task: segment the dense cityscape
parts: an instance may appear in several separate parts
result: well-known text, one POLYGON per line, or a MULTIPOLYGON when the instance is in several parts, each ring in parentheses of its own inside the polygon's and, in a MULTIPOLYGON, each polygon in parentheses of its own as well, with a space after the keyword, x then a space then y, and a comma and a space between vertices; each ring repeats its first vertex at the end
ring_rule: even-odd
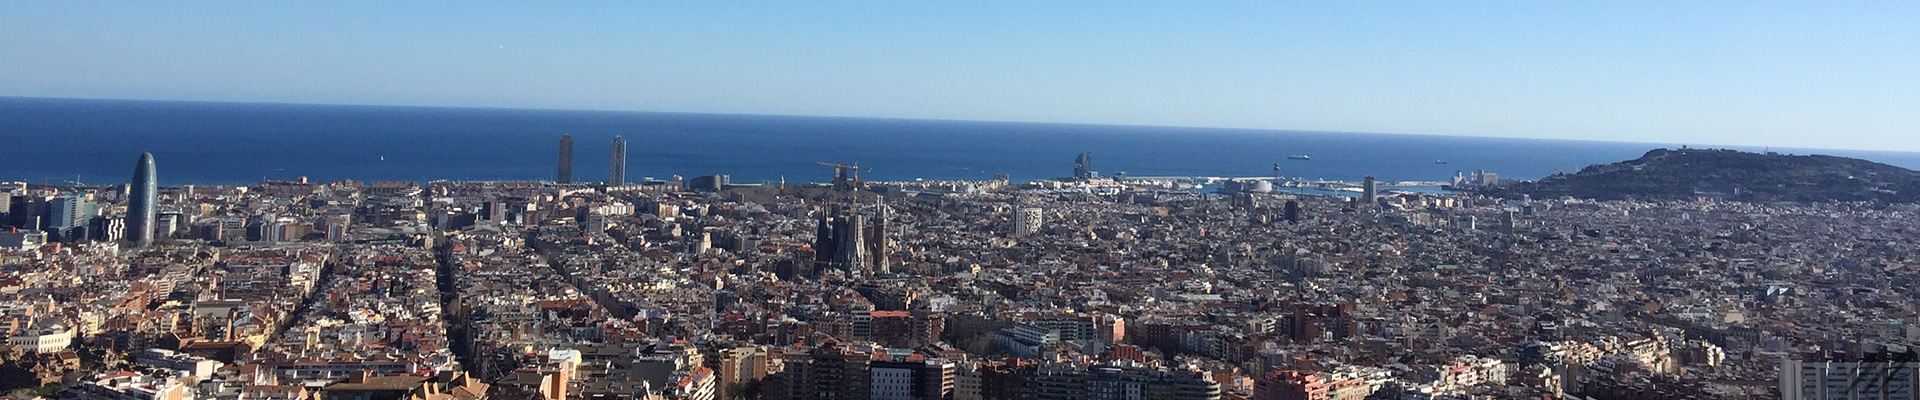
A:
POLYGON ((864 181, 861 165, 830 162, 790 174, 820 183, 732 182, 727 175, 627 180, 625 139, 614 138, 607 182, 574 181, 574 140, 562 137, 553 181, 265 181, 248 185, 184 185, 167 181, 166 160, 140 154, 126 184, 86 186, 0 185, 0 327, 6 328, 0 383, 6 399, 888 399, 1238 399, 1271 400, 1586 398, 1599 399, 1914 399, 1920 388, 1920 205, 1878 202, 1740 202, 1708 194, 1689 199, 1532 198, 1478 194, 1514 182, 1490 172, 1463 173, 1443 191, 1392 191, 1372 178, 1349 184, 1271 178, 1133 178, 1099 174, 1091 153, 1061 156, 1063 178, 1032 181, 864 181))

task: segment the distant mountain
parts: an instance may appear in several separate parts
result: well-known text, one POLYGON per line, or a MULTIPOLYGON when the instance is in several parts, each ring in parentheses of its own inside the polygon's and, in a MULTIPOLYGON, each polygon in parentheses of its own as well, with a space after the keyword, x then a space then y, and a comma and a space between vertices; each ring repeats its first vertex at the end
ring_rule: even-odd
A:
POLYGON ((1491 195, 1515 196, 1529 194, 1536 198, 1555 198, 1563 196, 1609 200, 1629 198, 1644 199, 1686 199, 1707 196, 1741 201, 1768 202, 1882 201, 1887 202, 1914 202, 1920 199, 1920 172, 1864 160, 1822 155, 1788 155, 1707 149, 1655 149, 1637 159, 1602 165, 1593 165, 1573 174, 1558 174, 1535 181, 1518 183, 1485 191, 1491 195))

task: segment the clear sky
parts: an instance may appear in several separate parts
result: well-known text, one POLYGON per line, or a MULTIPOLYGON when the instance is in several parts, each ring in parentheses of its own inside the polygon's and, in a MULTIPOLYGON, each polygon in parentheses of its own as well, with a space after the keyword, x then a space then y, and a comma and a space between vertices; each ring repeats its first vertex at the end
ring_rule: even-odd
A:
POLYGON ((1287 2, 1273 1, 1070 2, 1066 1, 494 2, 357 1, 95 2, 0 0, 0 95, 17 96, 585 109, 889 117, 1225 127, 1609 140, 1730 145, 1920 151, 1920 1, 1510 1, 1287 2))

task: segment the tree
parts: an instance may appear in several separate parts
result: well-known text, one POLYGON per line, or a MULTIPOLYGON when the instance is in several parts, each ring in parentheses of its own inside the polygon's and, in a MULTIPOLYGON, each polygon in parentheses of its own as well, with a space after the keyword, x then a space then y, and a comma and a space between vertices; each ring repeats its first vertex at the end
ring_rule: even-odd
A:
POLYGON ((727 393, 727 400, 756 400, 761 398, 761 381, 757 380, 748 381, 728 384, 727 393))

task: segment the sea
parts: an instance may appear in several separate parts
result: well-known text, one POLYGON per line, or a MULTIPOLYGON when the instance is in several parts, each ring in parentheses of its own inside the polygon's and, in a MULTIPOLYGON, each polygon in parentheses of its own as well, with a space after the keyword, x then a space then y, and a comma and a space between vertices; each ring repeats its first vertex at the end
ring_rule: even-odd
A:
MULTIPOLYGON (((618 134, 628 140, 627 179, 726 174, 736 183, 831 181, 833 171, 819 162, 854 163, 871 169, 860 174, 866 180, 985 180, 1004 173, 1016 182, 1070 176, 1075 157, 1091 151, 1094 170, 1103 175, 1124 174, 1135 177, 1268 177, 1277 174, 1295 179, 1357 181, 1368 174, 1386 181, 1446 181, 1459 172, 1488 171, 1506 178, 1535 179, 1595 164, 1634 159, 1654 148, 1677 148, 1685 143, 1634 143, 1399 134, 1075 124, 644 112, 193 102, 0 97, 0 180, 43 184, 117 184, 129 180, 140 152, 154 153, 161 186, 240 184, 305 177, 313 181, 554 180, 561 134, 574 137, 574 181, 602 181, 608 176, 611 140, 618 134)), ((1920 153, 1733 147, 1740 150, 1857 157, 1908 168, 1920 168, 1920 153)))

